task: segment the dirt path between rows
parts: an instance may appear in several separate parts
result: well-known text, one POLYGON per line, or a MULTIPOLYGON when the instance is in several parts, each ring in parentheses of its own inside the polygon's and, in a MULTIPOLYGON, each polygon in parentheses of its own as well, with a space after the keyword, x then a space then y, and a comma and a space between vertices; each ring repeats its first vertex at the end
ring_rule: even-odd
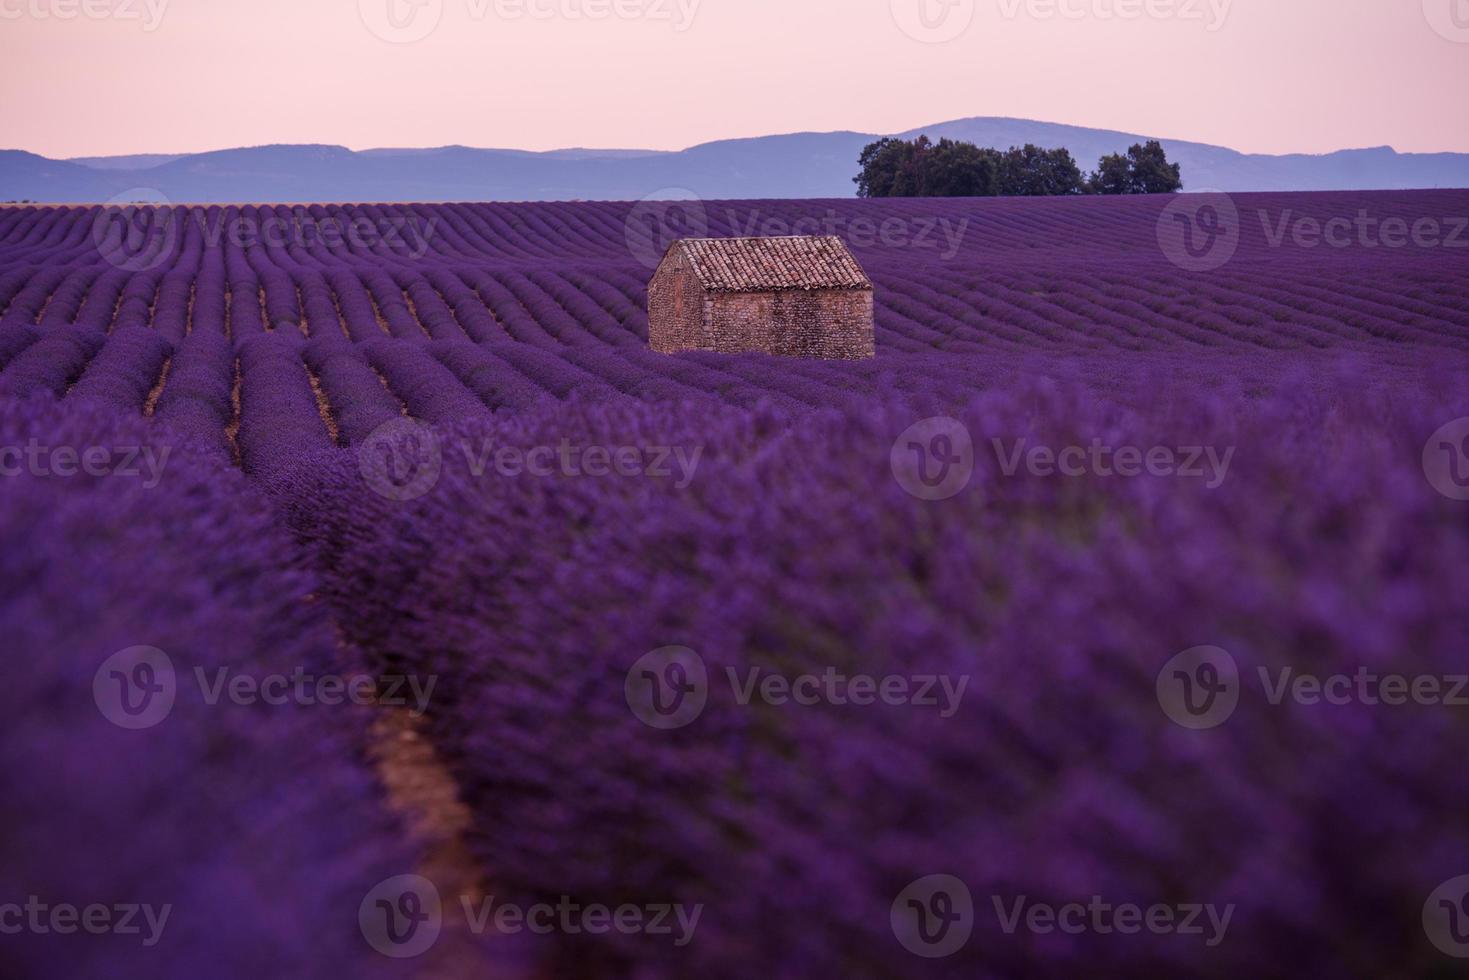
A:
POLYGON ((423 980, 528 980, 535 975, 517 955, 489 956, 496 944, 495 936, 475 936, 470 930, 460 899, 477 905, 486 897, 483 877, 466 841, 473 824, 471 810, 461 801, 453 775, 424 732, 425 719, 404 707, 379 706, 377 718, 372 725, 369 753, 387 795, 387 805, 403 821, 412 841, 423 849, 422 864, 413 871, 435 884, 443 904, 443 931, 432 949, 419 958, 415 975, 423 980))

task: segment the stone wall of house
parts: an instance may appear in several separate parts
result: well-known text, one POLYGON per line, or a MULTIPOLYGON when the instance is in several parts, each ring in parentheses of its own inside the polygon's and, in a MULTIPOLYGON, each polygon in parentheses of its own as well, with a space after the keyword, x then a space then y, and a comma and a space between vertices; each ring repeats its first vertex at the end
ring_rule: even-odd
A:
POLYGON ((875 356, 873 292, 865 289, 784 290, 760 292, 713 292, 705 289, 682 250, 671 249, 648 286, 649 348, 662 354, 699 349, 725 353, 760 352, 783 356, 822 359, 861 359, 875 356))
POLYGON ((649 348, 659 353, 672 353, 685 350, 713 350, 706 328, 706 296, 686 258, 677 250, 673 250, 659 268, 648 286, 649 348))
POLYGON ((729 353, 753 351, 785 356, 826 359, 861 359, 875 357, 873 292, 866 290, 801 290, 757 293, 712 293, 708 302, 708 331, 712 350, 729 353))

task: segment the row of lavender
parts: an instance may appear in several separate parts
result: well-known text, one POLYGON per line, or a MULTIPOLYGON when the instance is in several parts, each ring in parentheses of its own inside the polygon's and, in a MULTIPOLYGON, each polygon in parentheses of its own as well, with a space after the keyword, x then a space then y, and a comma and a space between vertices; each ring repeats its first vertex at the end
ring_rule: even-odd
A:
MULTIPOLYGON (((877 342, 881 353, 1034 349, 1038 346, 1158 348, 1327 346, 1390 340, 1462 347, 1469 299, 1462 277, 1424 272, 1284 280, 1276 276, 1197 277, 1059 272, 1018 275, 1004 271, 962 274, 917 269, 878 273, 877 342)), ((429 269, 420 274, 343 271, 301 273, 295 278, 274 270, 263 287, 252 281, 228 284, 183 270, 169 274, 21 269, 0 282, 0 332, 17 334, 12 344, 43 330, 74 325, 105 333, 132 327, 151 328, 173 343, 197 332, 241 340, 271 332, 363 342, 389 336, 405 340, 468 340, 493 345, 516 343, 553 350, 566 346, 638 346, 646 339, 645 284, 633 271, 614 269, 537 271, 429 269)))
MULTIPOLYGON (((638 347, 564 347, 559 354, 530 345, 480 345, 462 341, 409 342, 387 338, 354 345, 336 337, 309 341, 295 334, 267 335, 233 345, 217 335, 195 334, 174 345, 147 329, 128 328, 106 335, 75 326, 54 331, 0 331, 0 396, 23 399, 41 395, 106 405, 120 415, 156 417, 170 436, 213 449, 254 473, 301 450, 361 445, 381 424, 406 415, 434 424, 495 413, 527 411, 543 401, 597 402, 632 399, 653 403, 714 401, 744 407, 764 406, 794 416, 822 407, 855 408, 877 394, 934 414, 948 411, 979 391, 1018 374, 1044 374, 1114 391, 1128 383, 1112 361, 1079 355, 998 352, 985 357, 933 351, 855 365, 696 354, 667 359, 638 347)), ((1319 363, 1324 370, 1348 355, 1333 351, 1292 355, 1276 352, 1240 352, 1201 359, 1185 352, 1130 353, 1133 362, 1181 378, 1267 380, 1286 370, 1319 363)), ((1394 345, 1354 356, 1369 361, 1380 384, 1410 383, 1430 357, 1394 345)))
POLYGON ((0 742, 0 784, 8 788, 0 826, 0 905, 4 905, 3 973, 14 978, 317 977, 324 962, 354 977, 401 975, 361 940, 356 906, 376 881, 414 866, 419 856, 387 809, 366 758, 368 707, 267 699, 270 678, 371 676, 342 656, 324 608, 307 600, 314 586, 267 503, 249 489, 243 476, 145 424, 103 407, 0 400, 0 446, 39 445, 51 462, 68 450, 89 461, 85 470, 16 469, 7 449, 0 537, 0 629, 7 638, 6 735, 0 742))
POLYGON ((1440 367, 1389 383, 1368 365, 1296 363, 1269 380, 1190 377, 1117 355, 1088 358, 1087 380, 1009 375, 955 414, 973 439, 972 476, 948 499, 917 499, 891 454, 916 411, 883 395, 795 421, 778 411, 714 405, 570 404, 436 426, 436 480, 407 501, 378 492, 350 452, 279 470, 271 484, 324 575, 322 592, 352 639, 381 665, 443 676, 429 728, 475 817, 469 845, 501 901, 702 908, 691 942, 650 934, 563 932, 536 941, 552 976, 1435 976, 1453 964, 1424 934, 1423 909, 1441 883, 1469 872, 1465 710, 1443 699, 1403 704, 1270 696, 1279 679, 1371 674, 1448 679, 1462 673, 1469 530, 1462 507, 1425 482, 1418 451, 1446 417, 1469 414, 1467 375, 1440 367), (1110 445, 1211 448, 1226 464, 1218 482, 1172 474, 1060 473, 1006 463, 1011 447, 1087 447, 1100 438, 1110 445), (483 467, 494 452, 569 444, 578 447, 664 447, 694 466, 666 477, 508 474, 483 467), (1238 704, 1206 731, 1183 727, 1157 690, 1171 657, 1202 644, 1218 647, 1238 671, 1238 704), (1029 910, 1094 903, 1214 909, 1224 921, 1190 930, 1032 927, 1029 910), (896 927, 906 888, 933 875, 952 875, 968 888, 924 909, 963 926, 966 942, 925 945, 896 927), (857 703, 818 683, 828 676, 931 683, 929 698, 857 703), (648 675, 662 681, 645 704, 631 692, 648 675), (670 645, 685 648, 672 662, 646 659, 670 645), (815 702, 789 696, 809 676, 815 702), (1103 375, 1126 397, 1094 390, 1103 375))
POLYGON ((627 261, 629 245, 664 232, 712 237, 793 234, 840 234, 869 259, 998 258, 1021 263, 1027 254, 1091 262, 1161 263, 1158 227, 1178 212, 1213 207, 1197 230, 1205 233, 1217 215, 1221 232, 1235 232, 1247 259, 1309 258, 1319 265, 1324 254, 1343 253, 1356 264, 1399 257, 1414 263, 1462 248, 1469 197, 1464 190, 1167 196, 1118 200, 991 199, 740 201, 669 200, 622 203, 383 205, 29 207, 0 209, 0 262, 33 260, 54 267, 97 263, 111 257, 172 266, 182 257, 215 251, 234 277, 250 264, 252 246, 279 251, 284 262, 398 267, 478 261, 509 263, 627 261))
MULTIPOLYGON (((1445 417, 1469 414, 1467 376, 1453 367, 1294 357, 1182 370, 1186 360, 1115 355, 992 366, 986 389, 955 414, 971 436, 973 473, 948 500, 918 500, 891 453, 926 408, 888 388, 798 418, 774 405, 535 400, 514 413, 474 415, 419 369, 483 350, 382 344, 417 356, 384 368, 434 426, 441 472, 418 498, 399 500, 364 478, 361 458, 298 424, 320 414, 309 383, 282 383, 309 362, 342 390, 361 382, 360 430, 400 412, 346 342, 307 348, 266 337, 241 351, 243 417, 235 442, 261 480, 250 486, 174 419, 118 422, 116 407, 5 400, 0 442, 174 450, 158 481, 32 474, 8 481, 1 620, 24 654, 12 675, 19 735, 0 756, 5 781, 28 789, 6 815, 6 888, 60 901, 171 906, 171 924, 155 949, 119 938, 26 934, 14 955, 25 973, 72 976, 317 975, 326 962, 361 977, 394 967, 357 927, 359 905, 378 882, 422 868, 362 765, 364 718, 334 709, 208 701, 209 677, 354 670, 346 651, 365 650, 365 671, 438 679, 428 728, 472 814, 473 873, 503 902, 702 909, 686 944, 662 934, 561 932, 533 939, 530 959, 561 975, 1146 975, 1431 975, 1442 962, 1417 919, 1434 887, 1469 868, 1463 710, 1446 703, 1274 702, 1256 671, 1449 677, 1461 672, 1469 530, 1461 507, 1425 482, 1417 452, 1445 417), (1211 905, 1232 911, 1218 944, 1193 935, 1007 931, 1000 908, 1090 901, 1211 905), (1231 463, 1217 484, 1177 475, 1067 477, 1009 465, 1004 445, 1086 446, 1097 440, 1142 447, 1208 446, 1231 463), (1237 662, 1243 693, 1233 717, 1209 732, 1180 728, 1154 694, 1156 677, 1176 652, 1214 643, 1237 662), (972 938, 932 965, 904 947, 890 908, 908 884, 941 873, 967 883, 972 938), (675 475, 510 474, 482 468, 495 451, 567 445, 670 452, 684 467, 675 475), (676 643, 695 653, 708 699, 683 728, 653 727, 627 694, 646 652, 676 643), (941 683, 941 703, 800 703, 741 692, 746 682, 835 674, 941 683), (145 712, 161 676, 104 658, 140 643, 167 652, 177 690, 164 719, 126 731, 126 704, 145 712), (298 566, 257 490, 283 509, 314 567, 298 566)), ((440 878, 447 918, 461 898, 440 878)))
MULTIPOLYGON (((518 343, 541 347, 641 344, 646 339, 646 270, 613 266, 531 270, 427 266, 417 271, 296 268, 286 271, 267 264, 260 249, 262 272, 226 281, 218 270, 183 264, 167 272, 98 268, 17 267, 0 276, 0 331, 80 325, 105 332, 130 327, 150 327, 172 342, 197 332, 243 339, 272 331, 364 341, 388 336, 416 340, 470 340, 490 344, 518 343)), ((879 347, 888 352, 1033 348, 1038 345, 1155 347, 1241 345, 1278 347, 1335 344, 1388 339, 1461 346, 1469 296, 1460 276, 1423 270, 1287 279, 1269 273, 1184 277, 1164 273, 976 271, 940 266, 904 268, 875 267, 879 347)))
MULTIPOLYGON (((645 352, 641 265, 629 258, 624 205, 386 207, 371 214, 439 216, 453 229, 417 258, 392 246, 193 246, 186 232, 156 269, 109 266, 67 209, 0 211, 0 446, 9 449, 148 446, 175 454, 153 481, 31 472, 6 480, 3 623, 23 653, 14 686, 22 735, 0 757, 3 780, 35 791, 7 814, 4 894, 177 906, 159 949, 33 934, 18 949, 23 974, 108 975, 363 975, 394 967, 356 920, 382 878, 425 869, 364 767, 362 721, 348 711, 203 703, 194 667, 248 674, 358 669, 439 678, 427 727, 471 813, 472 870, 440 884, 446 920, 484 889, 507 901, 702 908, 685 944, 663 935, 558 931, 531 944, 542 975, 733 976, 1434 975, 1447 961, 1418 920, 1436 885, 1469 871, 1462 707, 1271 699, 1278 676, 1461 674, 1469 532, 1461 505, 1426 481, 1421 454, 1431 432, 1469 409, 1464 363, 1469 287, 1455 255, 1354 251, 1302 268, 1248 246, 1243 263, 1194 276, 1148 253, 1161 202, 943 204, 988 228, 953 263, 921 250, 866 249, 881 295, 879 359, 858 365, 645 352), (1231 908, 1218 944, 1183 934, 1034 931, 1009 910, 1091 900, 1231 908), (1175 725, 1155 686, 1169 657, 1204 643, 1228 652, 1242 688, 1232 717, 1207 732, 1175 725), (106 719, 107 655, 137 643, 168 651, 178 672, 177 704, 157 727, 121 732, 106 719), (742 686, 753 676, 947 678, 944 705, 782 701, 742 686), (967 883, 971 936, 939 961, 922 959, 893 916, 911 884, 943 873, 967 883), (1026 451, 1097 445, 1214 452, 1214 479, 1037 467, 1026 451), (629 692, 646 673, 684 686, 701 666, 705 703, 681 728, 655 728, 629 692), (556 460, 563 450, 638 461, 637 472, 503 468, 499 453, 556 460), (297 560, 260 494, 286 514, 312 565, 297 560), (389 422, 410 432, 412 459, 370 435, 389 422), (953 414, 937 437, 899 439, 916 421, 953 414), (694 654, 650 672, 644 655, 672 644, 694 654), (414 488, 373 481, 382 454, 414 488), (965 478, 952 497, 931 492, 957 468, 965 478)), ((1323 218, 1360 199, 1376 209, 1449 208, 1463 195, 1303 197, 1295 206, 1323 218)), ((116 665, 134 697, 157 687, 157 663, 116 665)), ((382 895, 390 920, 418 921, 409 895, 382 895)), ((886 203, 855 214, 921 217, 920 205, 886 203)), ((418 958, 391 975, 450 975, 418 958)))
POLYGON ((363 341, 383 336, 546 346, 636 346, 646 337, 645 282, 664 242, 676 233, 736 234, 831 229, 851 239, 879 285, 878 338, 882 351, 1013 349, 1044 344, 1127 347, 1332 344, 1389 339, 1462 347, 1469 297, 1462 275, 1469 248, 1454 248, 1455 210, 1469 211, 1463 194, 1313 195, 1259 198, 1260 210, 1280 211, 1287 230, 1315 221, 1319 248, 1305 247, 1296 232, 1252 228, 1242 217, 1236 260, 1205 271, 1188 268, 1190 252, 1172 255, 1162 246, 1160 201, 1012 202, 830 202, 781 202, 698 205, 722 218, 687 223, 662 204, 646 215, 627 205, 478 205, 142 210, 125 217, 81 209, 0 210, 0 329, 78 325, 106 331, 132 326, 152 327, 173 343, 197 331, 238 339, 279 331, 363 341), (1320 226, 1361 213, 1380 228, 1387 214, 1412 229, 1431 224, 1437 237, 1391 249, 1365 232, 1342 248, 1320 241, 1320 226), (321 227, 352 229, 359 222, 394 234, 324 236, 321 227), (273 236, 239 230, 258 227, 271 215, 283 230, 273 236))

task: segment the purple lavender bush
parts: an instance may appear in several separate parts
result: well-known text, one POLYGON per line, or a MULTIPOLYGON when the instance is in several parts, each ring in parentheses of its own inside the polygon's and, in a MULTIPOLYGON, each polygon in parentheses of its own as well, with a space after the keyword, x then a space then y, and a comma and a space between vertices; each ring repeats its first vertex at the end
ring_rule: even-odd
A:
POLYGON ((19 642, 0 771, 8 787, 0 899, 172 903, 162 940, 0 933, 7 976, 671 976, 1449 976, 1456 963, 1432 918, 1469 912, 1444 885, 1468 873, 1463 705, 1446 703, 1463 663, 1469 525, 1459 496, 1469 444, 1443 426, 1469 414, 1469 296, 1462 251, 1422 244, 1313 248, 1271 233, 1283 216, 1449 222, 1469 208, 1469 191, 1233 195, 1243 230, 1230 256, 1200 272, 1166 242, 1178 198, 700 202, 711 236, 831 230, 846 237, 875 283, 877 358, 851 364, 647 350, 648 208, 626 203, 0 208, 1 622, 19 642), (383 709, 207 704, 193 668, 255 675, 298 668, 437 678, 418 747, 431 761, 388 771, 381 754, 401 745, 383 709), (419 958, 382 956, 357 921, 367 888, 418 871, 443 889, 445 938, 419 958), (660 931, 571 929, 497 936, 463 912, 503 902, 681 908, 660 931), (44 447, 173 447, 157 478, 31 472, 29 439, 44 447), (180 686, 167 718, 139 731, 109 722, 103 695, 156 686, 162 663, 139 646, 165 651, 180 686), (1190 930, 1099 926, 1093 905, 1210 909, 1190 930), (1443 682, 1442 697, 1373 704, 1356 686, 1363 675, 1443 682), (1121 475, 1091 447, 1154 449, 1193 472, 1121 475), (908 700, 856 705, 823 685, 851 677, 907 683, 908 700), (1086 920, 1081 930, 1045 926, 1058 909, 1086 920))
POLYGON ((118 420, 102 408, 37 401, 0 403, 0 445, 37 448, 38 466, 7 453, 0 540, 0 623, 11 650, 6 737, 0 741, 0 783, 9 788, 0 827, 0 904, 85 907, 147 906, 129 916, 132 932, 89 933, 41 911, 43 928, 3 936, 6 976, 91 978, 319 976, 325 962, 354 976, 376 976, 393 963, 370 949, 356 926, 357 903, 379 879, 413 869, 416 853, 386 809, 365 757, 367 707, 232 702, 229 694, 208 697, 218 680, 349 671, 328 625, 269 510, 242 480, 164 429, 118 420), (64 454, 93 452, 90 475, 64 454))
POLYGON ((541 942, 548 969, 577 975, 712 976, 1438 975, 1448 961, 1425 941, 1419 914, 1439 883, 1469 871, 1464 710, 1448 705, 1272 704, 1260 674, 1462 674, 1469 530, 1461 510, 1424 480, 1418 451, 1446 414, 1469 411, 1464 375, 1426 370, 1414 386, 1383 386, 1363 363, 1318 361, 1313 382, 1286 374, 1251 398, 1107 362, 1126 399, 1081 382, 1019 376, 956 411, 975 443, 972 479, 951 499, 918 500, 894 476, 891 447, 918 415, 895 396, 848 414, 621 403, 559 406, 441 428, 442 475, 428 494, 406 502, 372 493, 349 457, 330 475, 303 473, 289 509, 326 573, 324 591, 354 640, 380 659, 451 678, 431 725, 476 819, 471 848, 500 892, 523 900, 704 905, 693 940, 679 947, 667 937, 563 935, 541 942), (1086 904, 1095 894, 1109 902, 1228 908, 1223 935, 1069 935, 1004 929, 1015 903, 1086 904), (699 460, 693 479, 474 473, 476 448, 563 445, 681 447, 699 460), (1230 466, 1193 476, 1064 476, 1005 470, 1015 444, 1088 447, 1094 438, 1113 446, 1209 447, 1230 466), (947 706, 740 703, 750 670, 757 676, 947 677, 966 692, 947 706), (974 936, 948 959, 925 960, 904 949, 890 925, 891 905, 911 882, 931 874, 957 875, 973 893, 974 936), (1234 716, 1210 731, 1172 722, 1155 685, 1174 655, 1204 644, 1224 649, 1238 666, 1242 688, 1234 716), (646 653, 675 644, 695 650, 707 671, 707 705, 685 728, 653 729, 631 709, 625 686, 646 653))

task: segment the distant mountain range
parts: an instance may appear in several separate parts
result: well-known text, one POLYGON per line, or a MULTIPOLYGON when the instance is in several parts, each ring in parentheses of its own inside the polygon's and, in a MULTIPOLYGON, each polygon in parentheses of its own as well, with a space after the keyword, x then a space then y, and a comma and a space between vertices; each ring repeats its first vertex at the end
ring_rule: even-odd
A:
MULTIPOLYGON (((0 150, 0 199, 62 203, 103 202, 123 196, 150 201, 159 195, 176 202, 226 202, 631 200, 647 196, 678 197, 690 192, 706 199, 851 197, 860 149, 878 136, 852 132, 794 134, 711 142, 680 151, 570 149, 546 152, 467 148, 351 150, 332 145, 277 145, 178 155, 157 154, 53 160, 19 150, 0 150)), ((1248 191, 1469 188, 1469 153, 1403 154, 1389 147, 1345 150, 1323 155, 1247 155, 1218 145, 1163 139, 1170 159, 1181 163, 1187 190, 1248 191)), ((1085 171, 1095 168, 1098 159, 1148 138, 1141 135, 1008 118, 979 117, 929 125, 897 136, 951 137, 1001 149, 1026 143, 1068 148, 1085 171)))

